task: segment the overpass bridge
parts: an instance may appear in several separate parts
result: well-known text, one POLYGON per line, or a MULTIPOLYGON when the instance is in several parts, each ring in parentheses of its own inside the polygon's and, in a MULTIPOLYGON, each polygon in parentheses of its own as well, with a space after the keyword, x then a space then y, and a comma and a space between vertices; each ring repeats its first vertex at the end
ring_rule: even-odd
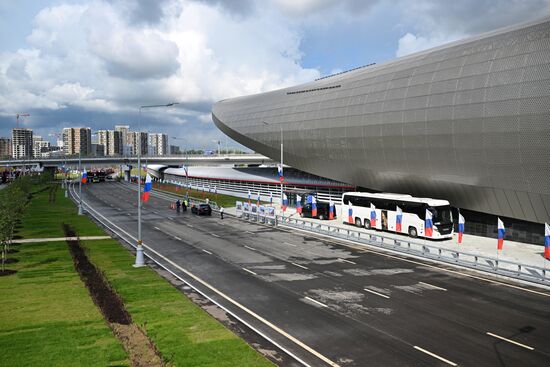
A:
MULTIPOLYGON (((168 165, 166 166, 197 165, 205 166, 225 164, 226 165, 249 165, 272 164, 276 163, 271 158, 258 154, 223 154, 221 155, 208 155, 172 156, 153 156, 141 157, 142 163, 168 165)), ((21 159, 0 160, 0 167, 27 168, 35 167, 46 168, 52 168, 59 167, 63 165, 70 167, 77 167, 79 163, 79 157, 72 156, 68 157, 60 156, 61 157, 49 158, 21 159)), ((117 165, 137 165, 137 157, 122 156, 114 156, 112 157, 81 157, 82 165, 88 166, 101 167, 117 165)))

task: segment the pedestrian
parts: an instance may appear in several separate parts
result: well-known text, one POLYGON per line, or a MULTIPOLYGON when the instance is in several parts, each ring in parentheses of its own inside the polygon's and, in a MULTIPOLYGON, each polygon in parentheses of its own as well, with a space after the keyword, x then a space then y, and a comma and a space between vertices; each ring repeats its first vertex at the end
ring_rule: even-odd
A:
POLYGON ((224 209, 222 205, 220 208, 220 212, 221 220, 223 220, 224 213, 224 209))
POLYGON ((180 212, 180 208, 181 204, 179 200, 179 198, 176 202, 176 209, 178 213, 180 212))
POLYGON ((182 211, 184 211, 184 213, 187 209, 187 203, 185 199, 182 203, 182 211))
POLYGON ((209 204, 209 199, 208 196, 205 200, 206 204, 209 204))

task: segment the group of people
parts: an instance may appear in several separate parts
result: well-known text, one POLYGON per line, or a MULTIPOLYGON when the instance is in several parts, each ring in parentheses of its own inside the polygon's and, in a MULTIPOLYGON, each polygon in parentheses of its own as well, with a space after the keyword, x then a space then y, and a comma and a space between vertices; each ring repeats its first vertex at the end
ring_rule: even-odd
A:
POLYGON ((178 213, 180 212, 180 208, 185 212, 187 210, 188 202, 186 199, 182 201, 179 200, 179 198, 176 202, 176 209, 178 213))

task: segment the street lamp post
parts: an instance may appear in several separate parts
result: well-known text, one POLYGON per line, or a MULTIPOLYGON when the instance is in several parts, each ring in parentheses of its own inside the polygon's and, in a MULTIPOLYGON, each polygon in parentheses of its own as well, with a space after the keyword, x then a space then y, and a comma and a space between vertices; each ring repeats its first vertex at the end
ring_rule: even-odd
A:
MULTIPOLYGON (((83 215, 82 198, 82 176, 80 177, 79 182, 79 198, 78 215, 83 215)), ((82 175, 81 163, 81 147, 79 150, 79 169, 80 175, 82 175)))
POLYGON ((138 112, 138 129, 139 133, 138 146, 138 156, 137 156, 138 174, 138 235, 136 253, 136 257, 134 267, 141 267, 145 265, 144 260, 142 241, 141 210, 142 206, 141 195, 141 148, 141 113, 142 109, 153 108, 170 107, 179 103, 176 102, 160 105, 148 105, 140 106, 138 112))
MULTIPOLYGON (((280 154, 281 174, 282 174, 284 178, 283 166, 283 135, 282 124, 280 124, 280 154)), ((281 181, 280 184, 280 193, 281 207, 283 204, 283 181, 281 181)), ((261 122, 266 125, 270 125, 271 124, 265 121, 261 122)), ((282 211, 282 215, 284 218, 284 211, 282 211)))

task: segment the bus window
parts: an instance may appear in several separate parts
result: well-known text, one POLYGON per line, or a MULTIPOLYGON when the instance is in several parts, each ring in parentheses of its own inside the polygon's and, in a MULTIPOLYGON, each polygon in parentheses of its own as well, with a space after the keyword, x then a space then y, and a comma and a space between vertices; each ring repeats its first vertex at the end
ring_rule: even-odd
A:
POLYGON ((452 222, 452 217, 451 210, 450 206, 442 206, 438 207, 431 207, 427 209, 432 213, 433 217, 433 222, 436 223, 448 223, 452 222))

